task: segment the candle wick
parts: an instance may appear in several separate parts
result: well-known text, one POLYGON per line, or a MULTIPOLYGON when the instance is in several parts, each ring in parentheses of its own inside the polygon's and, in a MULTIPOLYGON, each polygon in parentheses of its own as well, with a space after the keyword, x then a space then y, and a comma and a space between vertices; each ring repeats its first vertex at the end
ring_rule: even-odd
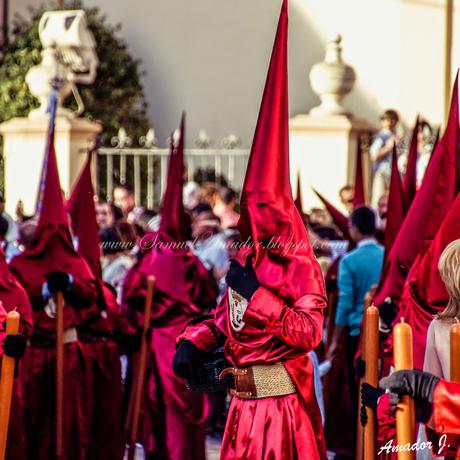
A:
POLYGON ((460 322, 457 316, 456 318, 455 316, 455 320, 457 324, 460 324, 460 322))
POLYGON ((401 323, 402 323, 406 322, 404 321, 404 317, 401 317, 401 323))

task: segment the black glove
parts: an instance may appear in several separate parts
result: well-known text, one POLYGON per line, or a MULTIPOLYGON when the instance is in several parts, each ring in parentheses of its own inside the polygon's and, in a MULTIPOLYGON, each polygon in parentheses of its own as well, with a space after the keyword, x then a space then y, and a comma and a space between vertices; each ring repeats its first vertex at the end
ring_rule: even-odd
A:
POLYGON ((363 403, 360 408, 360 422, 363 427, 367 424, 368 418, 366 410, 366 408, 363 403))
POLYGON ((248 256, 244 267, 238 263, 235 259, 231 259, 229 271, 226 276, 226 281, 227 285, 249 301, 260 285, 256 274, 252 264, 252 256, 248 256))
POLYGON ((55 271, 45 275, 47 282, 49 292, 53 295, 58 292, 64 292, 68 289, 71 284, 71 277, 68 273, 59 271, 55 271))
POLYGON ((178 346, 173 361, 173 372, 179 377, 186 379, 199 378, 202 363, 201 354, 197 347, 189 340, 182 340, 178 346))
POLYGON ((390 332, 392 328, 392 324, 397 314, 397 308, 395 304, 388 298, 379 306, 379 314, 380 318, 384 324, 383 332, 390 332))
POLYGON ((365 375, 366 364, 364 360, 363 360, 361 356, 359 356, 356 361, 356 375, 358 379, 358 380, 364 377, 365 375))
POLYGON ((416 411, 416 418, 421 422, 426 423, 432 415, 433 405, 432 407, 434 390, 440 379, 429 373, 416 370, 400 370, 380 380, 379 386, 384 389, 388 389, 392 393, 390 397, 390 403, 394 409, 401 396, 406 395, 410 396, 414 399, 416 411))
POLYGON ((5 355, 9 357, 16 358, 16 359, 20 358, 24 355, 26 348, 26 341, 25 337, 21 334, 16 334, 12 335, 7 335, 3 342, 2 347, 5 355))
POLYGON ((379 398, 385 391, 380 388, 377 388, 367 383, 363 383, 361 386, 361 399, 363 405, 372 409, 375 411, 377 408, 377 403, 379 398))

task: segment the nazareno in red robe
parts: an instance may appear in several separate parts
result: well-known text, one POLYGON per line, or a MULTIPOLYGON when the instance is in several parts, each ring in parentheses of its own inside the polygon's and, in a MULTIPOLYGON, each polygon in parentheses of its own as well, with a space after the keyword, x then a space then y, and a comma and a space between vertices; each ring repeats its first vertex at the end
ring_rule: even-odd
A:
MULTIPOLYGON (((32 309, 27 294, 24 289, 10 271, 3 250, 0 246, 0 325, 6 318, 6 313, 14 309, 20 314, 20 333, 24 334, 26 338, 30 337, 33 327, 32 309)), ((23 393, 21 380, 22 364, 20 359, 18 363, 17 377, 14 382, 8 436, 6 457, 21 460, 26 458, 25 439, 25 430, 23 416, 23 393)))
MULTIPOLYGON (((55 333, 56 324, 52 305, 42 297, 42 286, 46 280, 45 275, 53 271, 62 271, 70 274, 73 279, 71 286, 64 294, 64 329, 76 328, 80 324, 101 315, 97 304, 96 283, 88 265, 76 252, 73 246, 61 191, 53 142, 52 133, 46 158, 46 165, 42 204, 37 228, 31 241, 23 253, 18 255, 11 261, 10 268, 27 292, 33 311, 34 330, 30 338, 31 342, 22 360, 21 380, 23 385, 24 413, 26 432, 27 458, 31 460, 49 460, 54 458, 55 446, 55 333)), ((67 460, 86 460, 88 440, 83 388, 81 380, 84 376, 85 362, 78 349, 77 341, 73 338, 64 347, 64 449, 67 460)))
POLYGON ((295 206, 290 185, 288 133, 287 48, 287 0, 282 8, 241 199, 241 216, 238 225, 242 241, 248 242, 239 251, 236 258, 244 266, 248 257, 253 257, 253 265, 260 285, 251 298, 243 315, 236 323, 229 304, 228 294, 223 297, 212 318, 196 325, 189 326, 179 338, 191 340, 200 350, 209 351, 224 343, 226 357, 234 366, 243 367, 261 364, 283 363, 298 392, 289 395, 256 399, 232 398, 221 450, 221 460, 290 460, 307 458, 314 460, 327 458, 320 413, 314 392, 313 369, 308 353, 317 346, 322 337, 323 311, 326 306, 324 282, 300 215, 295 206))
POLYGON ((249 303, 244 317, 245 327, 241 332, 234 331, 230 325, 228 295, 224 296, 215 312, 213 320, 208 320, 195 326, 189 326, 179 338, 191 340, 201 351, 211 351, 225 342, 225 354, 232 364, 238 367, 283 362, 299 393, 285 396, 250 400, 233 398, 228 417, 221 452, 221 459, 244 459, 251 460, 308 458, 313 459, 327 459, 322 429, 321 417, 315 397, 313 382, 313 366, 307 353, 316 347, 321 339, 321 329, 325 304, 324 298, 317 295, 305 295, 289 305, 264 287, 260 287, 249 303))
POLYGON ((131 335, 136 331, 122 318, 115 294, 103 283, 100 259, 101 254, 94 202, 94 192, 91 175, 92 150, 90 151, 78 179, 74 185, 67 206, 73 231, 78 240, 78 252, 86 261, 95 277, 98 296, 98 305, 103 315, 96 315, 79 324, 79 339, 78 346, 85 362, 85 378, 82 389, 86 396, 86 415, 89 437, 87 454, 89 459, 108 460, 120 460, 124 453, 124 442, 122 434, 122 385, 121 380, 120 349, 113 339, 112 334, 115 328, 131 329, 131 335))
POLYGON ((143 311, 145 303, 147 276, 155 276, 155 292, 151 318, 152 322, 150 348, 141 418, 140 439, 147 453, 154 453, 155 458, 171 460, 204 460, 207 411, 207 402, 204 393, 190 393, 185 387, 183 380, 175 375, 171 367, 176 347, 176 338, 191 320, 215 307, 218 290, 216 282, 186 244, 190 231, 190 225, 182 205, 184 137, 185 133, 183 116, 179 146, 171 148, 168 169, 167 186, 163 200, 159 233, 146 235, 141 242, 141 246, 146 252, 128 273, 124 283, 123 296, 130 313, 138 317, 138 325, 142 324, 143 311))
POLYGON ((153 453, 160 459, 183 460, 205 460, 205 426, 208 410, 204 393, 189 393, 182 380, 173 373, 172 363, 176 347, 176 338, 190 321, 214 306, 218 291, 215 283, 199 260, 188 251, 157 250, 151 253, 129 272, 125 281, 125 301, 132 313, 138 317, 138 324, 141 325, 146 292, 146 277, 156 273, 164 267, 170 276, 169 289, 163 290, 157 285, 155 292, 151 318, 152 324, 149 354, 147 365, 146 383, 141 412, 141 423, 139 439, 147 453, 153 453), (188 300, 180 299, 174 291, 177 286, 180 295, 181 285, 189 286, 188 300))

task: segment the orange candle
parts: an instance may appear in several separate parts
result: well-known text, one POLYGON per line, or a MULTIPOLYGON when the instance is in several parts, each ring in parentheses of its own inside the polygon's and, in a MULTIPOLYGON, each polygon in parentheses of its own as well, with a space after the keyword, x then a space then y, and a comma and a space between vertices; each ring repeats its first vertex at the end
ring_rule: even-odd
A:
POLYGON ((456 323, 451 326, 450 333, 450 381, 460 382, 460 324, 457 318, 456 323))
MULTIPOLYGON (((0 384, 0 460, 4 460, 6 448, 10 411, 15 369, 15 359, 7 356, 3 354, 2 361, 0 384)), ((20 315, 16 311, 12 311, 7 314, 6 329, 6 335, 12 335, 17 334, 19 329, 20 315)))
MULTIPOLYGON (((378 387, 378 362, 379 340, 379 332, 378 328, 379 322, 379 310, 374 306, 370 306, 366 311, 366 318, 365 323, 366 327, 365 334, 365 361, 366 365, 365 376, 365 382, 375 387, 378 387)), ((374 460, 376 457, 376 416, 373 409, 366 407, 367 417, 367 422, 364 428, 364 460, 374 460)))
MULTIPOLYGON (((398 451, 398 460, 415 460, 415 453, 411 450, 405 450, 404 447, 411 446, 415 443, 415 418, 414 403, 412 398, 408 396, 402 396, 401 400, 396 409, 396 421, 397 443, 401 450, 398 451)), ((401 322, 395 325, 393 332, 394 364, 396 370, 408 370, 413 369, 413 356, 412 333, 411 327, 401 318, 401 322)))
MULTIPOLYGON (((360 419, 360 409, 362 404, 361 393, 361 388, 362 384, 365 380, 364 377, 359 380, 358 385, 358 399, 357 430, 357 438, 355 458, 357 460, 364 460, 364 430, 361 424, 360 419)), ((365 340, 366 336, 367 312, 373 301, 373 297, 370 291, 365 295, 364 302, 364 311, 363 320, 362 335, 365 340)), ((361 357, 365 363, 366 361, 366 347, 364 342, 362 342, 361 347, 361 357)))

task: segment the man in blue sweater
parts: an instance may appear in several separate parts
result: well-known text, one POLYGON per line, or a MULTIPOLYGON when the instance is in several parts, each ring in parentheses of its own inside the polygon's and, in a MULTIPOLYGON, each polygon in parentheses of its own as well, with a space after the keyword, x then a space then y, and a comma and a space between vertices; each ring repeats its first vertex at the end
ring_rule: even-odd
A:
MULTIPOLYGON (((344 354, 346 358, 346 365, 350 390, 351 404, 351 415, 352 419, 357 413, 357 402, 358 388, 354 370, 354 358, 357 349, 364 306, 364 299, 366 294, 374 284, 378 283, 383 263, 384 249, 374 238, 376 227, 374 212, 369 207, 362 206, 354 210, 349 221, 349 231, 350 235, 356 243, 356 248, 343 257, 339 264, 338 273, 338 286, 339 296, 335 319, 336 328, 334 341, 336 347, 341 335, 345 347, 344 354)), ((339 454, 335 459, 349 459, 355 456, 339 454)), ((351 422, 353 426, 357 426, 351 422)))
POLYGON ((373 285, 378 283, 383 263, 384 248, 373 237, 376 229, 374 212, 369 208, 363 206, 354 210, 350 218, 349 227, 350 235, 356 243, 356 248, 343 257, 339 264, 338 279, 339 298, 335 318, 336 326, 348 329, 351 337, 358 337, 363 314, 364 297, 373 285))

